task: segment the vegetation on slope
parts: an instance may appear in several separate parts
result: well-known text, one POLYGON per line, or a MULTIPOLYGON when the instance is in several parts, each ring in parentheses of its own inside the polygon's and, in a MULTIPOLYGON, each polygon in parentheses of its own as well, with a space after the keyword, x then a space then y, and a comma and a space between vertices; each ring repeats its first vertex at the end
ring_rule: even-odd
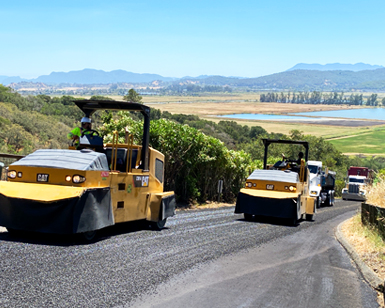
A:
MULTIPOLYGON (((259 126, 252 127, 239 125, 234 121, 221 121, 217 124, 192 115, 172 114, 152 108, 151 113, 151 146, 164 153, 166 158, 165 175, 166 189, 174 189, 181 200, 217 200, 216 188, 219 179, 225 180, 223 198, 227 201, 234 200, 243 182, 253 169, 262 166, 263 153, 262 138, 301 140, 310 141, 310 159, 323 161, 324 165, 337 172, 338 179, 336 192, 340 193, 347 168, 351 165, 364 166, 377 170, 385 168, 385 158, 377 157, 366 159, 344 156, 333 144, 315 136, 304 135, 299 131, 293 130, 289 135, 269 133, 259 126)), ((41 95, 24 97, 8 88, 0 86, 0 152, 7 153, 27 154, 39 148, 67 148, 68 142, 65 135, 78 123, 83 113, 72 103, 75 98, 67 96, 57 98, 41 95)), ((140 117, 136 117, 132 114, 120 112, 103 116, 104 124, 101 129, 107 139, 112 130, 117 129, 123 133, 123 128, 127 126, 139 142, 142 126, 140 117)), ((280 159, 282 153, 289 157, 296 158, 300 149, 296 147, 273 145, 269 148, 270 162, 274 162, 280 159)), ((100 116, 95 115, 94 120, 101 121, 100 116)), ((105 99, 105 97, 92 97, 105 99)))

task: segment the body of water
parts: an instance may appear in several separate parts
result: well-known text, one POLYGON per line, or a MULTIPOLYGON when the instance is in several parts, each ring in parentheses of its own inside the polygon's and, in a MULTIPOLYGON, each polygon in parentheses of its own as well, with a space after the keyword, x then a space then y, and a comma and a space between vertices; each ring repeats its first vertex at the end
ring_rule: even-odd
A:
POLYGON ((307 117, 303 116, 298 116, 282 115, 262 114, 234 114, 230 115, 222 115, 217 117, 228 118, 238 119, 257 120, 302 120, 307 117))
POLYGON ((385 120, 385 108, 365 108, 361 109, 337 110, 326 111, 306 112, 298 113, 294 113, 287 115, 260 114, 242 114, 222 115, 218 117, 239 119, 256 120, 284 120, 288 121, 293 120, 297 120, 312 119, 308 117, 316 117, 317 119, 334 118, 362 119, 369 120, 385 120))
POLYGON ((332 111, 322 111, 312 112, 294 113, 294 115, 308 116, 325 117, 335 117, 355 119, 381 120, 385 120, 385 108, 365 108, 361 109, 340 110, 332 111))

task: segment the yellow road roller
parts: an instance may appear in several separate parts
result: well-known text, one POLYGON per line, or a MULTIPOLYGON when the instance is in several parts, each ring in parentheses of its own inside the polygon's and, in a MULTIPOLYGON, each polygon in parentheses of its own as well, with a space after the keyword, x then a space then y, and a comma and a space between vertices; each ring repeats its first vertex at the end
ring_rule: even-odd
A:
POLYGON ((141 104, 129 102, 97 100, 78 100, 74 102, 89 118, 96 110, 120 110, 140 112, 144 117, 142 145, 133 145, 133 138, 130 134, 124 144, 118 143, 118 132, 115 132, 112 143, 104 144, 97 131, 82 135, 77 149, 40 149, 10 165, 8 169, 7 181, 0 181, 0 226, 6 227, 10 232, 19 230, 58 234, 75 234, 80 233, 87 239, 94 238, 96 231, 105 227, 124 222, 140 220, 147 221, 155 229, 159 230, 163 228, 168 217, 174 216, 176 205, 174 191, 164 192, 164 155, 149 146, 150 108, 141 104))
POLYGON ((245 220, 251 220, 258 216, 274 217, 286 219, 295 225, 301 219, 313 220, 313 216, 315 212, 315 199, 309 195, 309 173, 307 165, 309 150, 308 142, 304 141, 262 139, 264 146, 264 165, 263 170, 254 170, 250 176, 246 180, 245 187, 241 189, 237 197, 235 213, 239 214, 243 213, 245 220), (287 159, 283 154, 283 159, 272 165, 267 165, 268 152, 268 148, 272 143, 295 145, 301 145, 305 148, 305 153, 297 159, 287 159))

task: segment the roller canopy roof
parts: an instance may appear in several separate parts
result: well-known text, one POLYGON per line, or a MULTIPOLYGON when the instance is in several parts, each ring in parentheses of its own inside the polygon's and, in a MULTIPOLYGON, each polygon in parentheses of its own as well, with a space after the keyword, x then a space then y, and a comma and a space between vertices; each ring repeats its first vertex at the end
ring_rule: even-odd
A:
POLYGON ((74 100, 74 102, 87 116, 91 116, 95 111, 100 110, 117 110, 136 111, 147 114, 150 112, 150 107, 138 103, 123 101, 98 100, 74 100))
POLYGON ((270 139, 262 139, 264 145, 269 145, 273 143, 288 144, 294 144, 303 145, 307 150, 309 146, 309 143, 306 141, 302 141, 288 140, 270 139))
POLYGON ((269 145, 272 144, 276 143, 277 144, 289 144, 302 145, 305 149, 305 156, 304 158, 306 162, 308 161, 309 151, 309 143, 306 141, 285 140, 275 139, 262 139, 264 146, 264 168, 262 169, 267 169, 267 154, 269 145))
POLYGON ((281 182, 292 183, 294 184, 299 182, 299 178, 298 173, 290 171, 272 170, 255 170, 248 178, 248 180, 257 180, 272 181, 281 182))
POLYGON ((105 154, 96 152, 89 150, 83 150, 79 151, 71 150, 49 149, 41 149, 43 150, 38 150, 33 153, 10 165, 10 166, 23 166, 42 167, 55 168, 79 170, 92 170, 109 171, 107 159, 105 154))
POLYGON ((100 110, 114 110, 133 111, 137 111, 141 113, 144 117, 143 126, 142 151, 141 155, 141 159, 143 166, 143 171, 149 171, 149 140, 150 118, 150 107, 137 103, 124 101, 104 100, 74 100, 74 103, 84 112, 87 117, 90 117, 95 111, 100 110))

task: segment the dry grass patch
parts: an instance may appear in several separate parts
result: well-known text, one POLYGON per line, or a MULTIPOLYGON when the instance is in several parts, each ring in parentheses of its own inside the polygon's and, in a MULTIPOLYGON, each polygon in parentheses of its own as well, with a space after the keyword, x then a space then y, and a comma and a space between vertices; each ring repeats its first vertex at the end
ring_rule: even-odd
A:
POLYGON ((255 126, 259 126, 265 129, 269 133, 278 133, 289 134, 293 130, 298 130, 302 132, 306 135, 312 135, 318 137, 323 137, 326 139, 331 138, 335 138, 340 136, 344 136, 352 134, 359 134, 362 132, 366 132, 369 128, 356 127, 334 126, 325 125, 309 124, 296 123, 273 121, 248 120, 244 119, 233 119, 213 117, 207 117, 203 116, 202 118, 213 122, 218 123, 219 121, 228 120, 236 121, 240 125, 255 126))
MULTIPOLYGON (((191 114, 217 123, 224 120, 235 121, 240 125, 257 126, 261 126, 270 133, 282 133, 287 134, 294 129, 298 129, 304 133, 320 137, 330 138, 357 135, 372 129, 368 127, 352 127, 303 123, 291 123, 287 122, 234 119, 215 117, 218 115, 224 115, 242 113, 284 114, 290 113, 333 110, 351 109, 362 108, 357 106, 335 105, 301 104, 279 103, 260 103, 260 94, 256 93, 233 93, 229 94, 220 93, 195 96, 176 96, 142 95, 143 102, 153 108, 163 111, 167 111, 173 114, 191 114)), ((124 96, 110 96, 108 96, 116 100, 122 100, 124 96)), ((90 98, 90 96, 83 96, 83 98, 90 98)))
POLYGON ((361 219, 361 215, 357 214, 342 225, 342 231, 350 243, 355 249, 361 258, 377 275, 380 279, 385 280, 385 242, 374 228, 369 227, 362 224, 361 219))
POLYGON ((385 208, 385 177, 381 176, 378 182, 374 185, 369 187, 367 194, 367 203, 373 205, 380 207, 385 208))
POLYGON ((173 102, 190 103, 206 101, 230 101, 228 100, 237 101, 242 100, 259 101, 260 95, 258 94, 239 94, 235 93, 229 94, 220 93, 216 94, 201 95, 187 96, 171 96, 149 95, 144 95, 142 100, 145 104, 162 102, 160 103, 169 103, 173 102))
MULTIPOLYGON (((333 105, 321 105, 299 104, 264 103, 252 101, 238 101, 235 99, 231 100, 219 99, 214 102, 199 97, 192 101, 185 100, 182 102, 173 102, 151 105, 151 107, 155 108, 175 114, 181 113, 199 115, 197 116, 223 115, 241 113, 252 113, 275 114, 283 114, 299 112, 321 111, 328 110, 332 110, 351 109, 356 108, 351 106, 333 105)), ((162 102, 161 97, 159 97, 157 102, 162 102)))
POLYGON ((212 209, 224 207, 234 207, 235 205, 235 203, 229 203, 217 202, 207 201, 203 203, 191 203, 179 204, 177 205, 177 209, 182 210, 186 210, 205 209, 212 209))
MULTIPOLYGON (((374 228, 363 225, 361 221, 361 215, 357 214, 343 224, 341 230, 348 241, 354 248, 359 256, 365 263, 369 267, 373 270, 380 279, 385 280, 385 242, 374 228)), ((379 304, 383 307, 385 307, 384 302, 384 295, 378 292, 378 298, 379 304)))

